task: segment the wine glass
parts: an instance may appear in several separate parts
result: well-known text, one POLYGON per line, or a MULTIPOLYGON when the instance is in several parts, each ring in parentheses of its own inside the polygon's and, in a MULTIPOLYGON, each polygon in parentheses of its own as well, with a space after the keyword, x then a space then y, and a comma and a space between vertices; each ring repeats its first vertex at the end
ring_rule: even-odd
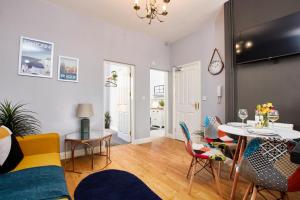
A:
POLYGON ((238 114, 239 118, 242 119, 242 125, 244 128, 244 120, 248 117, 248 113, 247 109, 239 109, 238 114))
POLYGON ((272 110, 268 112, 268 120, 272 122, 272 126, 274 129, 274 122, 278 120, 279 118, 279 114, 278 110, 272 110))

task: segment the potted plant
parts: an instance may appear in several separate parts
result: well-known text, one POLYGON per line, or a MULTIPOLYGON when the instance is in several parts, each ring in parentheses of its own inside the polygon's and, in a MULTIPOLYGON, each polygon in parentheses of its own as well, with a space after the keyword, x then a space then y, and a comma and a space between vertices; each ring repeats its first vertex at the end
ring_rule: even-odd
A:
POLYGON ((117 72, 115 71, 110 72, 112 73, 112 80, 116 82, 118 77, 117 72))
POLYGON ((105 129, 110 129, 111 117, 109 112, 106 112, 105 115, 105 129))
POLYGON ((19 136, 37 133, 40 132, 40 121, 34 116, 36 113, 25 109, 25 104, 21 104, 17 103, 15 104, 10 101, 5 100, 4 102, 0 103, 0 126, 4 125, 5 126, 10 129, 15 136, 19 136))
POLYGON ((160 107, 164 108, 165 102, 164 104, 164 100, 160 100, 159 103, 160 107))

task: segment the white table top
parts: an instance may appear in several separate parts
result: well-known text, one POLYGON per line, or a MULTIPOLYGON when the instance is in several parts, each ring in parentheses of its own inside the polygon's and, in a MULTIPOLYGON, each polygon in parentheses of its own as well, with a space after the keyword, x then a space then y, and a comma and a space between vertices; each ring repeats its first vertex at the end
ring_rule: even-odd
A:
MULTIPOLYGON (((243 127, 238 127, 230 126, 225 124, 219 126, 218 129, 224 132, 239 136, 252 137, 270 138, 271 137, 279 137, 277 136, 265 136, 256 134, 252 134, 248 132, 247 133, 247 128, 249 128, 250 127, 241 128, 243 127)), ((267 128, 274 130, 276 134, 280 136, 280 138, 285 139, 296 139, 300 138, 300 132, 298 131, 286 128, 280 128, 276 127, 274 128, 267 128)))

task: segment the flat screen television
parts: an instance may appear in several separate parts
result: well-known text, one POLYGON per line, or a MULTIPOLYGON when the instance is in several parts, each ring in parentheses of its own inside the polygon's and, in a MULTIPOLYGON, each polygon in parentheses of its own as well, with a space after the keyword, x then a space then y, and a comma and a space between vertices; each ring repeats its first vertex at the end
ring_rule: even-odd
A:
POLYGON ((236 36, 235 43, 236 60, 237 64, 240 64, 276 58, 292 55, 300 53, 300 12, 299 12, 265 23, 249 29, 243 31, 238 35, 236 36))

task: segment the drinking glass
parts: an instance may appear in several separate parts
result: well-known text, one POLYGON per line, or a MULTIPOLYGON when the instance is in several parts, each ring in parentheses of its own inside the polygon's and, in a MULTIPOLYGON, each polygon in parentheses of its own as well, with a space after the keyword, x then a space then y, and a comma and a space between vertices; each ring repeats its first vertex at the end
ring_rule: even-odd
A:
POLYGON ((242 125, 244 128, 244 120, 248 117, 248 113, 247 109, 239 109, 238 114, 239 118, 242 119, 242 125))
POLYGON ((268 114, 268 120, 272 122, 272 126, 274 129, 274 122, 278 120, 279 118, 279 114, 278 110, 271 110, 268 114))

